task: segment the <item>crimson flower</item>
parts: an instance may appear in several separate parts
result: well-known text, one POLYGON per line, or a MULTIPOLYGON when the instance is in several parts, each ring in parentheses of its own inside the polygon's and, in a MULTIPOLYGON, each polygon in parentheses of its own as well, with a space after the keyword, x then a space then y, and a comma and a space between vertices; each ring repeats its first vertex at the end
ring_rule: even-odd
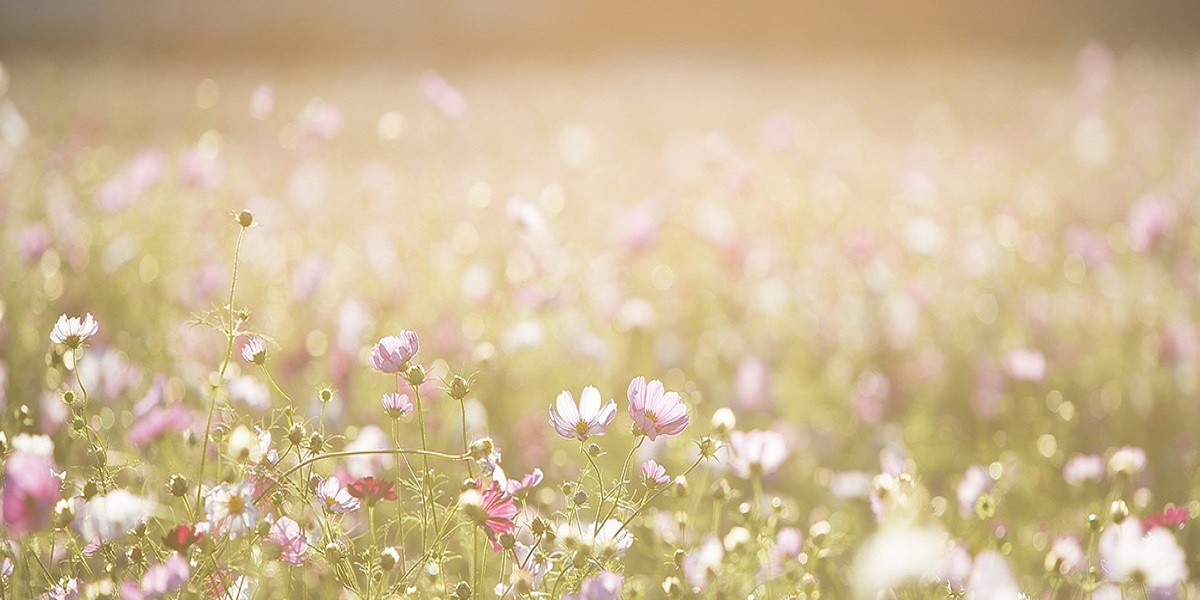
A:
POLYGON ((166 534, 162 540, 165 546, 180 553, 185 553, 189 547, 203 540, 205 534, 197 532, 192 526, 184 524, 180 524, 166 534))
POLYGON ((379 480, 370 476, 357 479, 350 483, 347 489, 351 496, 359 499, 371 507, 383 500, 396 500, 397 496, 394 482, 379 480))

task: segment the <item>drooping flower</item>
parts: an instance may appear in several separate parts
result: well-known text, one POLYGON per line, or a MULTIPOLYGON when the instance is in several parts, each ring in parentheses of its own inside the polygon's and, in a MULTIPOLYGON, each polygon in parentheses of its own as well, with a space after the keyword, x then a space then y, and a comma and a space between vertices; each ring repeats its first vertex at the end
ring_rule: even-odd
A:
POLYGON ((390 393, 385 393, 382 398, 382 405, 386 415, 393 419, 397 419, 406 414, 414 410, 414 405, 407 394, 392 392, 390 393))
POLYGON ((351 495, 347 488, 343 487, 337 477, 330 477, 320 481, 316 490, 316 495, 321 505, 327 512, 339 514, 351 512, 360 508, 360 501, 351 495))
POLYGON ((77 317, 69 317, 65 314, 61 315, 55 325, 50 335, 51 342, 62 344, 72 349, 77 349, 83 346, 86 341, 98 333, 98 324, 91 314, 87 313, 83 318, 77 317))
POLYGON ((787 444, 783 434, 770 430, 754 430, 749 432, 735 431, 731 433, 729 443, 729 465, 739 477, 748 478, 755 474, 768 475, 775 472, 782 464, 788 454, 787 444))
POLYGON ((593 385, 583 388, 578 407, 569 391, 563 390, 550 408, 550 424, 562 438, 584 441, 591 435, 605 435, 607 427, 616 416, 616 403, 611 400, 603 406, 599 391, 593 385))
POLYGON ((1101 535, 1099 543, 1101 566, 1108 579, 1118 583, 1133 580, 1143 582, 1148 588, 1166 588, 1176 586, 1187 578, 1188 572, 1185 555, 1170 532, 1162 528, 1155 528, 1146 533, 1137 519, 1126 519, 1122 524, 1107 528, 1101 535))
POLYGON ((258 515, 257 507, 253 503, 254 485, 247 481, 243 481, 236 484, 223 483, 210 490, 206 495, 205 508, 208 521, 216 532, 234 538, 252 531, 258 515))
POLYGON ((647 460, 642 467, 642 473, 648 487, 655 487, 667 484, 671 479, 666 473, 665 467, 652 460, 647 460))
POLYGON ((281 552, 280 561, 295 566, 302 566, 306 560, 305 554, 308 548, 307 538, 299 524, 291 518, 284 516, 275 521, 271 527, 267 539, 278 546, 281 552))
POLYGON ((677 435, 687 427, 689 420, 686 408, 677 392, 665 392, 663 384, 657 379, 647 383, 644 377, 638 377, 631 381, 627 394, 630 403, 629 414, 640 431, 653 441, 660 435, 677 435))
POLYGON ((372 350, 370 361, 371 366, 376 370, 382 373, 393 374, 400 373, 404 370, 408 363, 417 353, 419 349, 418 335, 414 331, 405 330, 396 336, 387 336, 379 340, 372 350))
POLYGON ((243 359, 247 362, 258 365, 262 365, 266 362, 267 354, 267 349, 265 341, 261 337, 253 336, 243 345, 241 352, 243 359))
POLYGON ((51 458, 18 451, 8 457, 4 465, 5 480, 0 507, 0 514, 9 531, 18 536, 29 534, 46 526, 53 509, 61 494, 61 480, 54 475, 55 465, 51 458))
POLYGON ((478 527, 482 528, 489 539, 494 550, 499 553, 502 549, 496 537, 515 531, 515 524, 513 519, 519 511, 511 495, 506 492, 495 482, 484 489, 482 480, 478 480, 475 488, 466 490, 460 498, 460 505, 465 513, 478 527))
POLYGON ((370 507, 384 500, 395 500, 397 496, 394 482, 378 479, 368 476, 359 478, 349 484, 347 488, 350 495, 360 500, 370 507))

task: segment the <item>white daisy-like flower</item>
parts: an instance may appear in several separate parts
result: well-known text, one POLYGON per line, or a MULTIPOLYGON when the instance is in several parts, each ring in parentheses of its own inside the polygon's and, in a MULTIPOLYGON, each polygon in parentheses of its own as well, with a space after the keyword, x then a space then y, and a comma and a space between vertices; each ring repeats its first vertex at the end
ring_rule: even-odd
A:
POLYGON ((115 540, 152 516, 158 504, 153 500, 137 496, 125 490, 118 489, 105 495, 94 497, 83 504, 75 512, 74 527, 85 540, 99 539, 104 542, 115 540))
POLYGON ((65 345, 73 349, 81 348, 84 343, 98 332, 98 323, 89 312, 83 318, 77 317, 69 317, 65 314, 61 315, 55 325, 50 335, 51 342, 65 345))
POLYGON ((593 385, 583 388, 578 407, 569 391, 564 390, 560 393, 555 404, 550 407, 550 424, 562 438, 586 441, 589 436, 605 434, 607 426, 612 422, 616 415, 616 403, 610 399, 604 406, 599 392, 593 385))
POLYGON ((748 478, 754 474, 768 475, 776 471, 788 456, 787 441, 781 433, 770 430, 756 430, 748 432, 735 431, 730 435, 729 446, 729 465, 739 477, 748 478))
POLYGON ((360 505, 359 500, 350 495, 346 487, 342 486, 339 480, 335 476, 321 480, 317 487, 316 495, 322 507, 330 513, 347 513, 358 509, 360 505))
POLYGON ((257 507, 253 504, 254 496, 254 486, 246 480, 235 484, 223 483, 207 492, 205 502, 205 510, 208 521, 216 532, 234 538, 252 531, 257 518, 257 507))
POLYGON ((1170 532, 1163 528, 1156 527, 1145 533, 1141 524, 1137 519, 1129 518, 1119 525, 1106 529, 1100 538, 1099 547, 1102 568, 1110 580, 1116 582, 1133 581, 1143 583, 1150 588, 1167 588, 1176 586, 1187 578, 1188 572, 1185 555, 1170 532))
POLYGON ((229 453, 235 460, 242 460, 251 464, 261 463, 270 450, 272 438, 270 432, 257 427, 252 431, 244 426, 238 426, 230 435, 228 446, 229 453))
POLYGON ((253 335, 245 344, 242 348, 242 356, 245 361, 254 364, 261 365, 265 363, 267 356, 267 347, 265 341, 260 337, 253 335))

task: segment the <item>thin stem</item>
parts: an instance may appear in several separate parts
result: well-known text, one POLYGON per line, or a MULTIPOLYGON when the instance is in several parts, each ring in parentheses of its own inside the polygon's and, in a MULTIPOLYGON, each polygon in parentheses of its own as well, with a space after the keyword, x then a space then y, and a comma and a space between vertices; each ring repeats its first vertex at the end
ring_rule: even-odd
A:
POLYGON ((343 451, 323 454, 309 458, 300 462, 282 473, 279 477, 273 479, 271 484, 254 498, 254 503, 258 503, 278 486, 280 481, 286 480, 288 476, 300 469, 322 460, 354 456, 377 455, 419 455, 450 460, 469 460, 469 455, 455 455, 432 451, 409 449, 375 449, 369 450, 343 451))
MULTIPOLYGON (((428 513, 424 515, 424 522, 422 528, 424 546, 426 542, 425 531, 431 520, 435 523, 437 518, 435 508, 433 504, 432 490, 427 487, 430 470, 427 456, 423 456, 423 470, 419 482, 422 493, 422 503, 424 507, 428 500, 428 513)), ((428 447, 421 397, 418 385, 412 385, 418 418, 418 422, 421 440, 421 447, 424 452, 428 447)))

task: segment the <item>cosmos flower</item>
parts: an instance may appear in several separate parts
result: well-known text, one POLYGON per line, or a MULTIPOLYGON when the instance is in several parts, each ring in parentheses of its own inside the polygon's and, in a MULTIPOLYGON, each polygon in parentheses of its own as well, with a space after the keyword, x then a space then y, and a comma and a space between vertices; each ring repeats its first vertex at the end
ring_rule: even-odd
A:
POLYGON ((384 500, 395 500, 397 496, 394 482, 383 480, 368 476, 356 479, 347 486, 347 490, 350 495, 360 500, 370 507, 384 500))
POLYGON ((1010 600, 1021 597, 1020 591, 1017 585, 1010 566, 1005 558, 999 553, 993 550, 986 550, 976 555, 970 577, 967 581, 966 588, 967 597, 980 600, 1010 600))
POLYGON ((647 460, 642 467, 642 473, 648 487, 655 487, 666 484, 670 481, 670 477, 666 473, 665 467, 652 460, 647 460))
POLYGON ((1111 581, 1120 582, 1131 580, 1143 582, 1148 588, 1163 588, 1176 586, 1187 578, 1188 571, 1184 552, 1178 545, 1173 535, 1166 529, 1156 528, 1145 533, 1140 521, 1130 518, 1118 525, 1105 529, 1100 538, 1099 549, 1102 569, 1111 581))
POLYGON ((140 586, 133 582, 127 582, 122 588, 121 598, 128 600, 156 600, 181 589, 189 580, 191 573, 191 566, 188 560, 179 554, 172 554, 163 563, 147 569, 141 580, 140 586))
POLYGON ((255 336, 251 336, 243 346, 241 352, 242 357, 246 362, 261 365, 265 363, 267 356, 267 349, 265 341, 261 337, 255 336))
POLYGON ((647 383, 644 377, 638 377, 632 380, 628 389, 629 413, 638 429, 653 441, 660 435, 677 435, 685 429, 689 422, 687 411, 678 393, 665 391, 662 383, 658 379, 647 383))
POLYGON ((253 503, 253 484, 247 481, 243 481, 236 484, 223 483, 207 492, 204 506, 208 521, 216 532, 234 538, 252 531, 258 515, 257 507, 253 503))
POLYGON ((245 461, 250 464, 258 464, 268 455, 271 445, 271 435, 269 431, 256 427, 254 432, 244 426, 238 426, 230 435, 228 443, 228 452, 234 459, 245 461))
POLYGON ((4 465, 5 480, 0 505, 0 514, 8 530, 19 537, 46 527, 52 511, 61 494, 61 481, 54 473, 56 465, 49 457, 18 451, 8 457, 4 465))
POLYGON ((1064 479, 1068 484, 1076 485, 1086 481, 1095 481, 1101 479, 1105 472, 1105 463, 1102 457, 1095 455, 1075 455, 1067 461, 1063 468, 1064 479))
POLYGON ((330 477, 320 481, 316 490, 316 495, 321 505, 327 512, 339 514, 351 512, 358 509, 360 505, 359 499, 353 497, 347 489, 341 485, 340 481, 335 477, 330 477))
POLYGON ((135 495, 123 489, 118 489, 104 495, 93 497, 82 505, 76 512, 73 527, 85 539, 107 542, 117 539, 151 517, 158 504, 152 500, 135 495))
POLYGON ((307 539, 299 524, 291 518, 284 516, 275 521, 271 527, 267 539, 279 547, 281 552, 280 561, 295 566, 302 566, 306 560, 305 554, 308 548, 307 539))
POLYGON ((385 393, 382 398, 382 404, 385 412, 391 419, 397 419, 410 412, 415 408, 408 395, 395 392, 385 393))
POLYGON ((681 567, 684 574, 684 578, 690 586, 703 590, 720 574, 725 559, 725 549, 719 537, 710 534, 699 547, 692 549, 684 558, 681 567))
POLYGON ((396 336, 387 336, 379 340, 372 350, 370 361, 372 368, 382 373, 393 374, 400 373, 404 370, 408 363, 417 353, 419 349, 418 335, 414 331, 405 330, 396 336))
POLYGON ((205 535, 196 528, 186 524, 180 524, 168 532, 163 538, 163 545, 180 553, 185 553, 194 544, 199 542, 204 539, 205 535))
POLYGON ((956 490, 960 516, 967 517, 974 511, 978 498, 992 488, 993 482, 986 469, 978 465, 973 465, 967 469, 956 490))
POLYGON ((1074 572, 1084 565, 1085 555, 1078 539, 1067 536, 1057 537, 1052 545, 1046 559, 1046 565, 1047 571, 1065 574, 1074 572))
POLYGON ((65 314, 61 315, 55 325, 50 335, 50 340, 55 343, 62 344, 72 349, 77 349, 83 346, 86 341, 98 333, 98 324, 91 314, 87 313, 83 318, 77 317, 69 317, 65 314))
POLYGON ((782 465, 788 454, 787 444, 783 434, 770 430, 754 430, 749 432, 735 431, 731 433, 729 441, 729 465, 739 477, 748 478, 755 474, 766 475, 773 473, 782 465))
POLYGON ((600 394, 595 387, 589 386, 583 389, 578 407, 569 391, 563 390, 550 408, 550 424, 560 436, 566 439, 576 439, 582 442, 592 435, 604 435, 607 427, 616 416, 616 403, 611 400, 602 407, 600 394))
POLYGON ((509 479, 502 477, 497 477, 496 473, 503 475, 503 470, 498 467, 493 471, 493 477, 499 481, 502 480, 501 487, 510 495, 515 496, 525 492, 540 484, 543 480, 543 473, 540 468, 536 468, 530 473, 519 480, 515 479, 509 479))
POLYGON ((1146 530, 1150 530, 1156 527, 1162 527, 1169 530, 1173 529, 1177 530, 1182 529, 1185 524, 1190 518, 1190 513, 1186 506, 1181 507, 1169 502, 1161 512, 1156 513, 1143 520, 1143 526, 1146 530))
POLYGON ((615 572, 606 570, 594 576, 584 580, 581 585, 579 594, 568 594, 563 596, 564 600, 616 600, 620 598, 624 583, 624 576, 615 572))
POLYGON ((511 496, 500 488, 498 484, 494 482, 488 487, 484 489, 482 480, 478 480, 476 488, 465 491, 460 498, 460 505, 466 514, 478 527, 482 528, 489 539, 494 551, 499 552, 503 549, 497 540, 498 536, 513 532, 515 528, 514 517, 518 514, 518 509, 511 496))
POLYGON ((1111 475, 1118 475, 1118 474, 1131 476, 1140 472, 1145 468, 1146 462, 1146 455, 1144 450, 1138 447, 1126 446, 1115 451, 1108 461, 1108 470, 1111 475))

